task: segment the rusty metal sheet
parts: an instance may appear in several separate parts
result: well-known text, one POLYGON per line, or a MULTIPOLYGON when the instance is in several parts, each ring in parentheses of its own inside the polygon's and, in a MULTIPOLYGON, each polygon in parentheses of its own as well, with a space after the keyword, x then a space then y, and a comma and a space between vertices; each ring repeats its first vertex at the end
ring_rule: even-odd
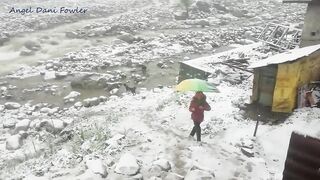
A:
POLYGON ((290 143, 289 146, 287 156, 285 163, 285 168, 283 174, 283 180, 320 180, 320 141, 319 139, 308 136, 301 135, 297 133, 293 132, 291 135, 290 143))

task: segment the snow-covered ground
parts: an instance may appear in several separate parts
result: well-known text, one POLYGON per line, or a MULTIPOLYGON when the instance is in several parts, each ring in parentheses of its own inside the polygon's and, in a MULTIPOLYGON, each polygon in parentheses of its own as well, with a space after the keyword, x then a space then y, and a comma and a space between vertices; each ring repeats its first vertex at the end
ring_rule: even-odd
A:
MULTIPOLYGON (((1 148, 2 169, 1 177, 5 179, 24 177, 34 178, 35 173, 43 179, 84 179, 88 176, 94 179, 95 168, 101 168, 108 173, 107 179, 122 179, 129 176, 120 175, 114 171, 119 164, 119 158, 127 153, 131 154, 137 161, 137 172, 131 174, 141 174, 145 180, 156 176, 162 179, 172 179, 185 176, 199 169, 204 173, 214 174, 216 179, 281 179, 291 131, 296 131, 320 138, 319 120, 320 110, 307 108, 298 110, 291 115, 285 122, 279 125, 265 124, 260 124, 257 135, 253 137, 255 122, 251 119, 245 119, 237 105, 246 102, 250 94, 250 86, 246 83, 236 86, 225 84, 220 85, 221 93, 208 93, 207 97, 212 110, 205 114, 205 120, 202 125, 203 133, 203 144, 197 144, 194 139, 187 138, 193 125, 187 108, 193 94, 183 94, 175 92, 170 88, 158 89, 151 91, 142 91, 136 95, 126 95, 121 98, 114 96, 108 101, 94 108, 69 109, 59 119, 69 123, 63 134, 73 133, 72 139, 63 140, 62 135, 58 137, 45 132, 31 133, 25 140, 20 150, 12 152, 1 148), (170 168, 164 170, 153 165, 158 160, 169 162, 170 168), (104 166, 91 168, 87 165, 88 159, 94 159, 100 162, 104 166), (248 150, 255 157, 249 157, 240 152, 244 146, 253 148, 248 150), (51 146, 44 146, 45 142, 51 146)), ((135 160, 129 158, 130 162, 125 162, 123 169, 134 171, 135 160)), ((38 127, 35 123, 29 126, 31 132, 38 127)))
MULTIPOLYGON (((236 46, 243 49, 249 63, 261 60, 275 53, 261 44, 251 44, 266 22, 281 23, 301 28, 305 7, 293 5, 284 5, 277 1, 234 0, 214 1, 208 3, 209 10, 204 6, 193 4, 189 20, 176 21, 173 15, 182 10, 176 1, 139 0, 131 1, 125 0, 117 1, 107 0, 89 2, 93 12, 89 17, 69 16, 16 16, 5 13, 0 14, 0 44, 0 88, 0 179, 141 179, 194 180, 203 178, 225 180, 251 179, 276 180, 281 179, 287 149, 291 132, 295 130, 301 133, 320 137, 319 120, 320 110, 307 108, 298 110, 281 123, 261 123, 256 137, 252 137, 256 118, 248 117, 243 107, 251 95, 252 77, 250 73, 243 72, 221 65, 210 65, 210 71, 216 72, 209 81, 217 83, 221 93, 207 93, 207 99, 213 110, 205 113, 205 121, 201 124, 204 142, 200 144, 188 137, 193 125, 188 108, 193 93, 185 94, 174 92, 173 88, 178 74, 178 62, 204 56, 236 46), (137 95, 126 92, 123 85, 132 81, 137 89, 137 95), (247 43, 257 47, 248 49, 247 43)), ((241 52, 231 52, 213 56, 205 57, 193 61, 212 59, 224 62, 225 57, 244 56, 241 52)), ((67 4, 85 4, 89 1, 76 1, 63 1, 67 4)), ((3 9, 7 10, 9 1, 3 1, 3 9)), ((53 2, 41 0, 46 6, 53 2)), ((14 3, 23 4, 18 0, 14 3)), ((39 3, 35 0, 29 3, 39 3)))

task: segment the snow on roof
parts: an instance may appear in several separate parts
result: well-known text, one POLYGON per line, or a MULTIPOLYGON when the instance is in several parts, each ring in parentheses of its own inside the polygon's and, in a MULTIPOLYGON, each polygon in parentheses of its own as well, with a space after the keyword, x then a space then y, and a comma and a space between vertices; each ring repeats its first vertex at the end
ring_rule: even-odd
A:
POLYGON ((302 57, 307 56, 320 49, 320 44, 317 45, 294 49, 287 52, 275 55, 260 61, 253 63, 248 67, 250 68, 255 68, 267 66, 273 64, 279 64, 287 62, 294 61, 302 57))
POLYGON ((257 43, 255 43, 247 45, 242 45, 233 49, 226 51, 221 52, 210 56, 202 57, 186 61, 180 62, 182 63, 196 68, 202 70, 206 72, 212 72, 215 70, 210 66, 207 64, 212 63, 213 63, 221 61, 221 57, 229 55, 233 53, 242 52, 246 54, 248 54, 253 53, 253 49, 258 47, 262 45, 261 41, 257 43))

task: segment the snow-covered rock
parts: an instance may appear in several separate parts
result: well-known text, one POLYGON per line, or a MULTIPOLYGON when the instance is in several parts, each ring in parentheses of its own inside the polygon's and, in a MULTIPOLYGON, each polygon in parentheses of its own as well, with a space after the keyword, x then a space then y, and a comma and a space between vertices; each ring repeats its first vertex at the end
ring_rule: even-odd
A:
POLYGON ((5 109, 11 110, 14 109, 18 109, 22 106, 18 103, 14 102, 9 102, 5 103, 4 107, 5 105, 5 109))
POLYGON ((106 141, 106 144, 110 146, 116 147, 119 143, 120 140, 126 137, 122 134, 117 134, 115 135, 111 138, 106 141))
POLYGON ((72 98, 76 98, 80 96, 82 94, 76 91, 71 91, 68 95, 64 97, 64 100, 67 100, 72 98))
POLYGON ((215 179, 213 175, 208 172, 207 172, 203 170, 195 169, 196 170, 192 170, 188 172, 184 179, 185 180, 213 180, 215 179))
POLYGON ((29 40, 25 42, 24 45, 26 48, 31 50, 36 51, 40 50, 41 48, 40 44, 34 41, 29 40))
POLYGON ((5 110, 5 106, 4 105, 0 105, 0 112, 4 111, 5 110))
POLYGON ((88 98, 83 100, 83 106, 85 107, 89 107, 99 105, 100 101, 99 98, 95 97, 91 98, 88 98))
POLYGON ((137 162, 137 160, 132 154, 128 153, 127 153, 123 155, 122 156, 117 164, 115 168, 115 172, 120 174, 127 175, 134 175, 138 173, 140 169, 140 167, 137 162))
POLYGON ((99 96, 99 100, 102 102, 107 101, 109 99, 105 96, 99 96))
POLYGON ((203 49, 206 50, 211 50, 212 48, 211 44, 207 43, 203 45, 203 49))
POLYGON ((30 122, 32 122, 28 119, 24 119, 20 121, 18 121, 15 125, 15 133, 18 133, 20 131, 27 131, 30 125, 30 122))
POLYGON ((114 45, 118 45, 120 44, 127 43, 125 41, 118 39, 116 39, 112 41, 113 46, 114 45))
POLYGON ((167 171, 169 171, 171 169, 171 165, 169 161, 165 159, 160 159, 155 161, 154 160, 153 165, 155 165, 159 166, 162 170, 167 171))
POLYGON ((83 106, 82 102, 76 102, 74 105, 75 108, 81 108, 83 106))
POLYGON ((59 111, 59 107, 52 108, 44 107, 40 109, 40 112, 43 113, 47 113, 48 115, 52 115, 58 112, 59 111))
POLYGON ((6 149, 10 150, 14 150, 19 149, 22 145, 22 138, 20 134, 15 134, 17 135, 13 135, 7 138, 6 143, 6 149))
POLYGON ((30 56, 35 55, 35 51, 29 49, 23 48, 20 53, 20 56, 30 56))
POLYGON ((3 121, 3 128, 14 128, 16 123, 17 123, 17 120, 14 118, 5 118, 3 121))
POLYGON ((93 173, 101 175, 102 177, 106 177, 107 176, 107 172, 106 168, 103 163, 102 160, 98 159, 87 159, 85 162, 86 165, 88 169, 92 171, 93 173))
MULTIPOLYGON (((45 80, 55 79, 56 78, 55 73, 55 71, 46 71, 44 77, 45 80)), ((47 64, 46 68, 48 69, 52 68, 50 67, 51 63, 50 63, 48 64, 47 64)))
POLYGON ((160 177, 163 171, 162 170, 160 166, 152 165, 150 169, 148 169, 148 172, 150 176, 160 177))
POLYGON ((40 112, 43 113, 48 113, 50 110, 50 108, 46 107, 44 107, 40 109, 40 112))
POLYGON ((111 90, 110 93, 112 95, 114 95, 118 93, 119 91, 119 89, 117 88, 115 88, 111 90))
POLYGON ((55 76, 57 79, 61 79, 67 77, 69 73, 67 72, 55 72, 55 76))
POLYGON ((185 12, 178 12, 174 13, 174 16, 175 20, 186 20, 188 18, 188 14, 185 12))
POLYGON ((58 119, 44 119, 46 120, 42 120, 40 124, 40 128, 45 128, 46 130, 47 131, 53 133, 58 133, 64 129, 67 124, 63 121, 58 119))

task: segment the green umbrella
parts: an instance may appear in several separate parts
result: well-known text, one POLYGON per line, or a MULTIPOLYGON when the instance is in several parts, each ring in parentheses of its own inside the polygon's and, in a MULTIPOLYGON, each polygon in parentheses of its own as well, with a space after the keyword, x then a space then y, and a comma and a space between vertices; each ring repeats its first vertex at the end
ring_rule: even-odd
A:
POLYGON ((193 91, 198 92, 196 91, 209 92, 219 92, 217 88, 212 85, 209 85, 206 81, 198 79, 188 79, 184 80, 177 85, 175 89, 177 91, 183 91, 181 92, 189 91, 193 91))

